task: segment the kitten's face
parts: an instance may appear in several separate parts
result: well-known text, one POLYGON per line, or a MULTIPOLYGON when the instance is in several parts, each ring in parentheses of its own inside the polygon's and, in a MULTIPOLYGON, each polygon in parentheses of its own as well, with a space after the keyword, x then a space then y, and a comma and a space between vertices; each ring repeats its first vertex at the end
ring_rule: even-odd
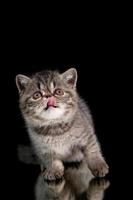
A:
POLYGON ((37 73, 33 76, 30 78, 26 76, 22 75, 17 75, 16 79, 16 83, 19 91, 20 93, 20 107, 25 119, 29 122, 33 123, 36 121, 43 123, 56 122, 58 121, 69 120, 75 112, 77 104, 76 87, 77 74, 75 69, 71 69, 62 74, 57 73, 59 72, 45 71, 37 73))

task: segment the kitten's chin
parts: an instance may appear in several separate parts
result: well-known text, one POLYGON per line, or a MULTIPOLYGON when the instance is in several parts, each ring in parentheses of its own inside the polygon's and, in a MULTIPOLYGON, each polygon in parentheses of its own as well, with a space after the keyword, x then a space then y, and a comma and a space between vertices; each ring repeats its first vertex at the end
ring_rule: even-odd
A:
POLYGON ((59 119, 63 117, 66 111, 64 106, 58 107, 54 107, 50 106, 49 108, 45 109, 41 112, 40 117, 44 119, 45 120, 54 120, 59 119))
POLYGON ((65 122, 65 123, 70 122, 72 121, 75 115, 76 110, 72 109, 74 110, 68 110, 64 107, 66 106, 62 106, 58 107, 50 107, 46 110, 43 109, 41 112, 35 114, 37 115, 30 117, 25 117, 25 119, 27 123, 28 127, 29 125, 32 126, 45 126, 50 125, 57 124, 65 122))
POLYGON ((42 110, 47 111, 49 109, 54 108, 52 109, 57 108, 59 108, 59 106, 48 106, 46 107, 42 110))

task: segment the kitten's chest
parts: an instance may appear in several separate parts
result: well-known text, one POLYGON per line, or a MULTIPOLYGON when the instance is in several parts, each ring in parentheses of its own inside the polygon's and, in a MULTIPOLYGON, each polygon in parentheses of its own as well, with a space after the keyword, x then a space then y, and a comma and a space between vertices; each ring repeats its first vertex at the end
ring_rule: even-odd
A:
POLYGON ((33 144, 38 154, 42 154, 42 155, 46 153, 52 154, 56 154, 62 156, 62 157, 70 154, 73 144, 71 141, 70 137, 68 136, 63 136, 65 135, 59 136, 46 136, 42 135, 32 134, 32 136, 31 136, 33 144))
POLYGON ((58 155, 60 158, 64 159, 70 156, 71 156, 73 149, 82 147, 87 140, 82 136, 85 136, 81 134, 83 130, 77 129, 77 132, 75 128, 74 131, 63 133, 65 134, 54 136, 37 134, 36 132, 30 132, 30 136, 36 151, 38 155, 42 155, 42 156, 46 153, 53 155, 54 154, 58 155))

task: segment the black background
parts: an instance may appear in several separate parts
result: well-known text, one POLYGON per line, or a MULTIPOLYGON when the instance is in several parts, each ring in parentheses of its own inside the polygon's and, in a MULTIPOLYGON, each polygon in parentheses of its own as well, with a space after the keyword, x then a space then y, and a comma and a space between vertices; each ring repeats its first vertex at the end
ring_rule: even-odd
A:
POLYGON ((5 7, 2 8, 1 39, 0 88, 0 111, 1 115, 0 126, 0 153, 1 192, 4 192, 4 199, 22 199, 33 199, 33 187, 39 168, 28 166, 18 162, 17 155, 17 146, 21 143, 28 143, 27 133, 18 106, 18 96, 15 84, 15 77, 17 73, 29 74, 46 68, 59 69, 62 71, 69 68, 70 64, 48 64, 51 63, 80 63, 74 64, 78 71, 79 76, 78 83, 78 89, 81 95, 89 105, 92 113, 97 134, 101 144, 103 153, 110 167, 110 173, 108 177, 111 183, 110 187, 107 191, 107 195, 104 199, 128 199, 129 194, 132 183, 130 183, 132 172, 130 168, 132 160, 132 142, 129 138, 132 134, 132 130, 128 130, 130 122, 129 117, 129 112, 132 106, 129 106, 129 95, 132 94, 132 60, 131 62, 132 54, 131 19, 130 4, 127 8, 125 3, 105 4, 96 4, 93 6, 83 6, 84 4, 78 8, 77 4, 69 5, 67 10, 66 5, 60 9, 60 4, 58 9, 52 6, 50 1, 50 6, 48 10, 42 6, 42 12, 40 8, 33 8, 23 5, 17 8, 6 3, 5 7))
POLYGON ((92 113, 93 118, 97 135, 99 140, 101 144, 102 150, 107 162, 110 167, 110 173, 107 178, 110 180, 111 184, 110 188, 106 192, 105 199, 113 199, 115 186, 113 187, 117 182, 115 178, 114 172, 114 168, 117 168, 116 164, 114 165, 114 158, 117 153, 114 156, 114 151, 115 145, 119 136, 117 127, 118 119, 118 108, 117 89, 119 85, 118 72, 115 67, 113 67, 111 61, 107 66, 100 64, 98 60, 97 63, 79 64, 15 64, 7 68, 5 67, 4 74, 6 74, 6 90, 4 87, 4 92, 6 99, 4 99, 4 105, 6 105, 4 113, 4 120, 7 124, 3 123, 1 125, 4 131, 3 137, 1 141, 2 152, 2 156, 4 160, 3 165, 4 165, 5 181, 6 184, 9 188, 9 192, 10 196, 15 198, 21 199, 26 198, 33 199, 34 195, 34 184, 40 169, 36 166, 32 167, 19 162, 17 156, 17 148, 18 144, 27 144, 29 141, 25 127, 23 119, 22 119, 18 105, 18 92, 15 83, 15 76, 19 73, 27 75, 41 70, 50 69, 57 69, 63 72, 67 69, 71 67, 75 67, 78 72, 78 81, 77 85, 80 95, 85 99, 89 106, 92 113))

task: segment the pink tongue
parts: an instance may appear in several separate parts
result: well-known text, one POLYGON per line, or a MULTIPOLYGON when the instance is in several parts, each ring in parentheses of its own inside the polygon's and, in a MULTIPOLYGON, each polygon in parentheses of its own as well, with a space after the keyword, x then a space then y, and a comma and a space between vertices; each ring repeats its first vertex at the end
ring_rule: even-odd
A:
POLYGON ((47 106, 50 107, 50 106, 55 107, 56 105, 56 101, 54 97, 49 97, 48 99, 47 106))

